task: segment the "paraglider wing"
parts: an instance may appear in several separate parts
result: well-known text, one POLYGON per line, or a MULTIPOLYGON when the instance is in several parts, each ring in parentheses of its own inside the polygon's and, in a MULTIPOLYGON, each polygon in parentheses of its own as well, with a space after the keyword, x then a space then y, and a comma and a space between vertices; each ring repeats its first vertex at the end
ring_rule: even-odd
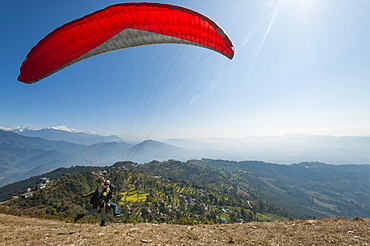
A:
POLYGON ((176 43, 194 45, 214 50, 232 59, 234 54, 233 44, 225 32, 217 24, 207 17, 194 11, 181 7, 172 5, 155 3, 126 3, 113 5, 68 23, 54 30, 43 39, 31 50, 22 64, 18 80, 30 84, 34 83, 70 65, 93 56, 120 49, 144 45, 166 43, 176 43))

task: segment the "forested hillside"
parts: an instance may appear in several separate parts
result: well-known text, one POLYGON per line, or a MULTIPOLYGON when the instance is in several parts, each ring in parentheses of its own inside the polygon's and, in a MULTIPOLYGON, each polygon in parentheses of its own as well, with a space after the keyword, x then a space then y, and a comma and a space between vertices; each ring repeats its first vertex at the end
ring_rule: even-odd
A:
POLYGON ((231 161, 204 159, 190 161, 188 162, 205 168, 210 168, 221 173, 231 175, 233 179, 243 186, 250 187, 256 187, 259 192, 259 199, 270 201, 283 208, 288 212, 288 216, 303 218, 308 216, 320 218, 329 217, 335 218, 339 216, 351 218, 356 216, 363 217, 370 217, 370 196, 368 195, 370 184, 370 165, 330 165, 316 162, 310 163, 304 163, 289 165, 282 165, 253 161, 236 162, 231 161))
POLYGON ((42 175, 34 176, 30 178, 13 183, 0 188, 0 201, 3 201, 9 199, 13 194, 18 193, 24 191, 28 188, 32 187, 32 186, 37 184, 39 180, 43 177, 47 177, 52 180, 54 180, 62 177, 65 175, 75 174, 76 173, 89 170, 93 170, 93 167, 85 166, 74 166, 76 167, 64 168, 59 168, 53 171, 46 173, 42 175))
MULTIPOLYGON (((76 214, 92 209, 88 198, 82 197, 97 187, 103 179, 115 180, 115 195, 112 201, 118 204, 122 212, 123 216, 118 219, 122 222, 142 222, 186 224, 236 222, 259 220, 273 220, 277 218, 282 219, 287 213, 271 203, 258 200, 248 194, 248 190, 240 191, 236 183, 217 172, 190 164, 177 161, 168 161, 166 162, 154 162, 144 165, 138 165, 131 162, 117 163, 111 167, 99 168, 64 176, 55 180, 43 189, 35 191, 31 197, 14 199, 6 202, 2 208, 3 212, 41 217, 56 218, 71 222, 76 214)), ((98 214, 81 220, 83 222, 89 222, 96 221, 98 214)))
MULTIPOLYGON (((370 217, 370 199, 368 195, 368 187, 370 187, 370 165, 330 165, 319 163, 301 163, 288 166, 254 161, 239 162, 218 160, 203 159, 184 162, 172 160, 162 162, 154 161, 141 165, 131 162, 119 162, 109 167, 82 167, 78 166, 67 169, 61 168, 45 175, 54 181, 43 189, 32 191, 33 196, 26 198, 19 198, 5 202, 2 211, 17 214, 26 214, 41 217, 53 217, 72 222, 74 215, 91 209, 88 198, 82 198, 83 195, 93 190, 105 179, 116 180, 114 202, 120 206, 123 215, 118 221, 125 222, 159 222, 186 224, 233 222, 281 219, 285 218, 296 219, 335 217, 370 217)), ((0 196, 8 198, 14 193, 22 194, 42 176, 38 176, 1 188, 0 196)), ((97 216, 83 219, 82 222, 96 221, 97 216)))

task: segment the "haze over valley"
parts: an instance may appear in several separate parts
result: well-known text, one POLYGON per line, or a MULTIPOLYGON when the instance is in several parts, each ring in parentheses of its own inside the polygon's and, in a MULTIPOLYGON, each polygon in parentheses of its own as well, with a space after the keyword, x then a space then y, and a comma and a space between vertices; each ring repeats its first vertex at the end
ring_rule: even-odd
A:
POLYGON ((54 127, 39 129, 29 126, 19 126, 12 129, 1 128, 0 133, 1 153, 2 185, 53 170, 60 167, 68 167, 76 165, 87 165, 94 166, 111 165, 118 161, 133 161, 139 163, 145 163, 155 160, 162 161, 171 159, 183 161, 206 158, 239 161, 253 160, 281 164, 291 164, 305 162, 320 162, 330 164, 370 164, 370 137, 342 137, 326 136, 292 135, 265 137, 248 137, 237 139, 200 138, 196 139, 170 139, 162 141, 148 140, 141 142, 127 142, 117 136, 104 136, 88 131, 71 130, 66 127, 54 127))

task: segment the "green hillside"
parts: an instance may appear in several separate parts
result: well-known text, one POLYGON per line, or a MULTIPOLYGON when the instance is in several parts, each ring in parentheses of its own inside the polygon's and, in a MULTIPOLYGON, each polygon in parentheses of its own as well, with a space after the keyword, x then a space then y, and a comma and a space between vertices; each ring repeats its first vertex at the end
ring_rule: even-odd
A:
MULTIPOLYGON (((95 189, 103 179, 113 180, 117 174, 115 195, 112 201, 118 204, 123 215, 117 221, 134 223, 141 222, 185 224, 214 223, 228 223, 257 220, 265 220, 284 219, 285 212, 273 204, 256 200, 245 189, 220 173, 191 164, 177 161, 169 161, 165 162, 153 162, 142 166, 131 162, 117 163, 110 167, 97 168, 69 175, 56 179, 44 188, 33 192, 33 196, 26 198, 20 198, 5 202, 1 208, 2 212, 48 218, 55 218, 67 221, 72 221, 75 215, 91 209, 88 198, 81 197, 95 189), (100 180, 96 179, 99 172, 105 174, 100 180)), ((98 221, 98 215, 81 219, 81 223, 98 221)), ((112 219, 110 213, 108 219, 112 219)))
POLYGON ((258 192, 259 199, 270 201, 282 208, 287 212, 289 217, 305 218, 310 217, 323 218, 328 217, 333 218, 341 216, 349 218, 358 217, 370 217, 370 196, 368 195, 370 184, 370 165, 330 165, 316 162, 295 164, 291 165, 282 165, 267 163, 256 161, 245 161, 241 162, 204 159, 189 161, 189 163, 205 168, 209 168, 216 171, 230 175, 240 184, 247 187, 255 187, 258 192))
MULTIPOLYGON (((21 215, 56 218, 67 221, 72 221, 75 215, 91 209, 88 198, 82 196, 92 191, 105 179, 114 180, 117 173, 115 195, 112 201, 118 204, 123 215, 117 222, 140 222, 185 224, 239 222, 284 219, 297 219, 334 217, 370 217, 370 198, 367 191, 370 186, 370 165, 330 165, 319 163, 304 163, 289 165, 282 165, 253 161, 236 162, 232 161, 203 159, 184 162, 171 160, 163 162, 154 161, 150 163, 139 165, 132 162, 120 162, 108 167, 83 167, 61 168, 45 175, 54 181, 41 190, 32 191, 34 196, 5 201, 0 208, 2 212, 21 215)), ((43 176, 38 176, 4 187, 0 192, 3 196, 17 193, 18 197, 43 176)), ((98 215, 81 219, 81 223, 98 221, 98 215)))

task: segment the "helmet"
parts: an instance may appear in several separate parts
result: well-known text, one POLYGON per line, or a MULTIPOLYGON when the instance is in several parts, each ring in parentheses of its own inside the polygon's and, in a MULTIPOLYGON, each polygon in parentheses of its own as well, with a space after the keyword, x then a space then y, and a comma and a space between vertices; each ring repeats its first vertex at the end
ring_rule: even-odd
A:
POLYGON ((105 180, 104 183, 104 185, 110 185, 110 180, 105 180))

